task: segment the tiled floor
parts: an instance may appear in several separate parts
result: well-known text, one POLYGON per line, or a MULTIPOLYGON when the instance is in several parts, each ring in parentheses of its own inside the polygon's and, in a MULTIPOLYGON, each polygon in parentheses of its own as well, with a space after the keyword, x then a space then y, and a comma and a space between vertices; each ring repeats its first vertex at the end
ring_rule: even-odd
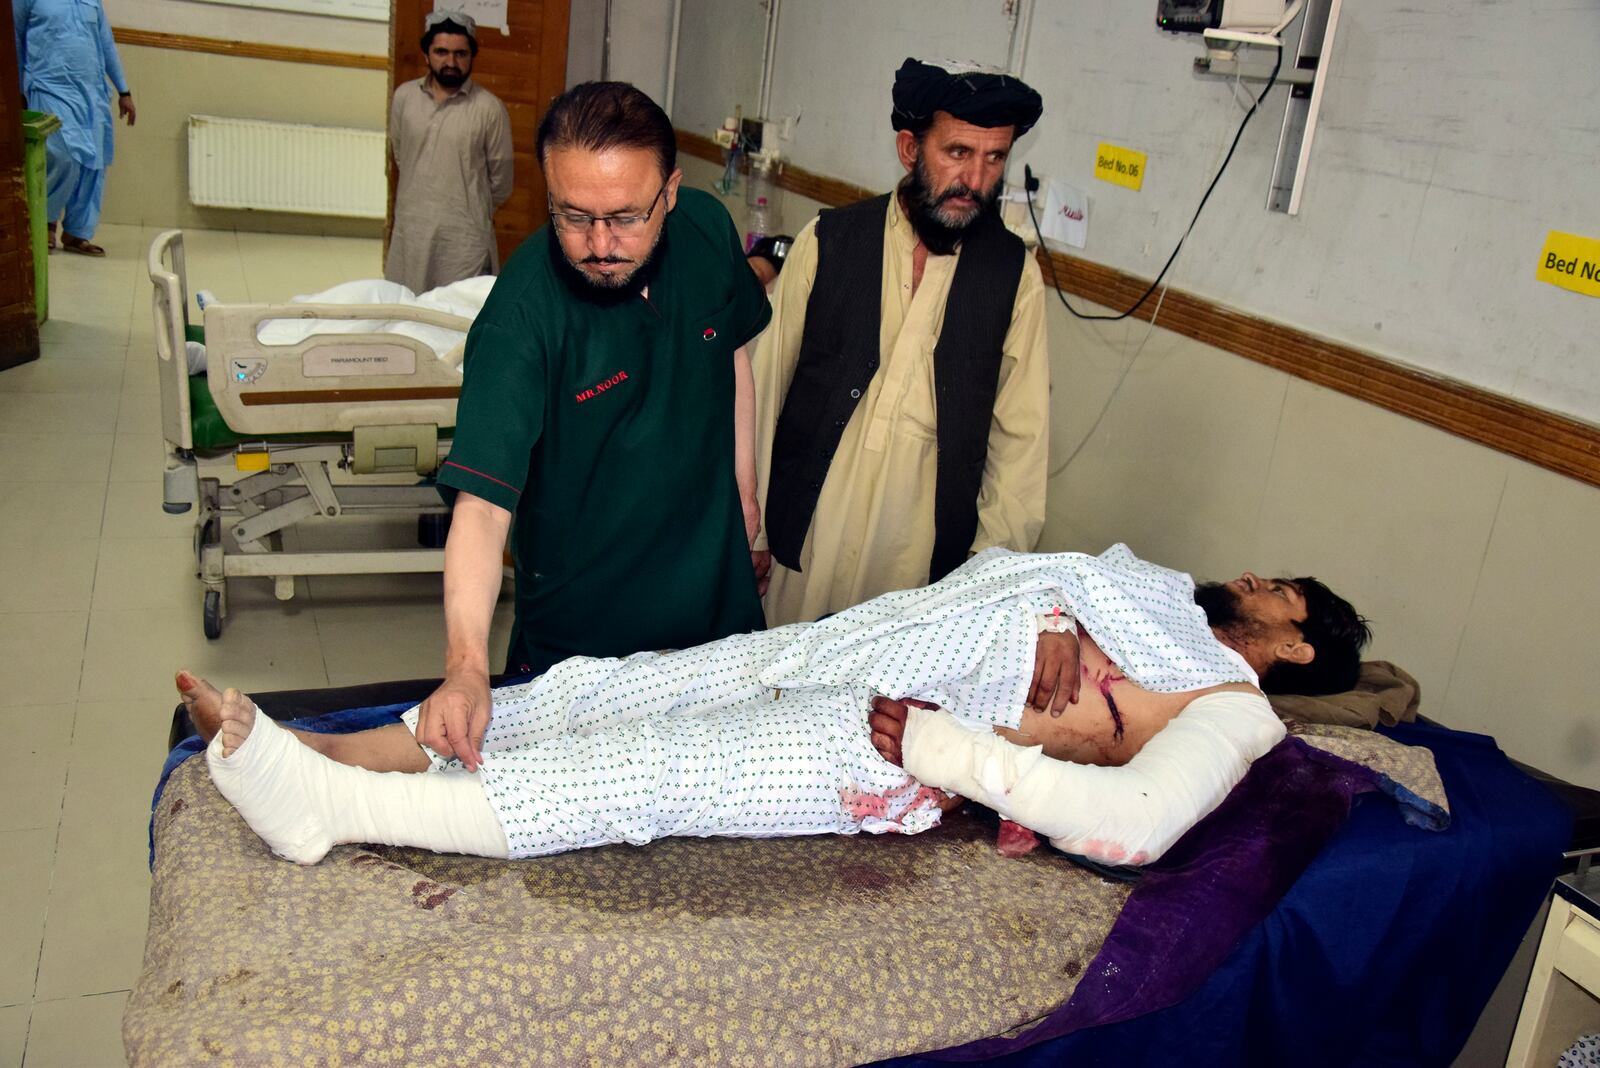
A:
MULTIPOLYGON (((101 261, 57 254, 51 258, 51 319, 44 325, 42 359, 0 373, 0 733, 11 745, 0 820, 0 1068, 121 1064, 120 1014, 141 965, 147 913, 146 819, 173 709, 172 670, 183 665, 247 690, 311 687, 434 675, 441 669, 443 635, 439 576, 321 578, 302 583, 293 601, 277 602, 266 580, 231 582, 229 620, 221 640, 208 643, 201 631, 201 588, 193 573, 191 518, 161 512, 161 438, 145 254, 155 231, 104 225, 96 236, 110 253, 101 261)), ((224 232, 189 232, 186 239, 191 288, 209 288, 225 300, 272 301, 381 273, 376 241, 224 232)), ((403 546, 413 534, 409 523, 392 523, 328 535, 403 546)), ((503 603, 496 630, 503 649, 507 608, 503 603)))

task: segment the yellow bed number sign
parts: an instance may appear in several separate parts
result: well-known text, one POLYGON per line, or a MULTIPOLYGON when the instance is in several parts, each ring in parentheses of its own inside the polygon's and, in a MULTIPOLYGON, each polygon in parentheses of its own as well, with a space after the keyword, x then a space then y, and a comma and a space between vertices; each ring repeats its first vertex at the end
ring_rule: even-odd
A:
POLYGON ((1551 230, 1542 251, 1536 271, 1536 279, 1562 288, 1600 298, 1600 240, 1551 230))
POLYGON ((1147 157, 1145 153, 1107 143, 1099 143, 1097 150, 1095 165, 1095 174, 1099 179, 1138 191, 1141 187, 1146 169, 1147 157))

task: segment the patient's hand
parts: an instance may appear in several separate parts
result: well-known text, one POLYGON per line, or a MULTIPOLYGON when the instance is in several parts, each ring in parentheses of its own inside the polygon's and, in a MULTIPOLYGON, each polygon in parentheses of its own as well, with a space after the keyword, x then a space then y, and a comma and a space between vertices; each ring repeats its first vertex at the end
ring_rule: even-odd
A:
MULTIPOLYGON (((880 696, 873 699, 873 712, 868 715, 874 747, 885 760, 896 766, 903 766, 902 755, 902 745, 908 705, 936 711, 938 706, 929 702, 913 699, 898 701, 880 696)), ((940 798, 938 805, 942 812, 949 813, 961 807, 967 799, 957 794, 940 798)))
POLYGON ((872 743, 879 754, 885 761, 898 767, 903 764, 901 748, 907 713, 906 704, 881 696, 873 698, 869 722, 872 743))
POLYGON ((449 673, 442 684, 420 707, 416 738, 419 742, 445 757, 458 758, 469 771, 477 771, 481 764, 481 744, 491 717, 492 703, 487 674, 471 669, 458 669, 449 673))
POLYGON ((939 706, 930 702, 909 698, 900 702, 880 695, 872 699, 873 712, 869 714, 869 724, 873 745, 883 759, 896 766, 903 766, 902 745, 908 706, 937 711, 939 706))
POLYGON ((1069 705, 1078 702, 1080 679, 1080 644, 1077 634, 1045 632, 1038 635, 1033 678, 1029 692, 1029 704, 1040 711, 1048 710, 1052 717, 1060 717, 1069 705))

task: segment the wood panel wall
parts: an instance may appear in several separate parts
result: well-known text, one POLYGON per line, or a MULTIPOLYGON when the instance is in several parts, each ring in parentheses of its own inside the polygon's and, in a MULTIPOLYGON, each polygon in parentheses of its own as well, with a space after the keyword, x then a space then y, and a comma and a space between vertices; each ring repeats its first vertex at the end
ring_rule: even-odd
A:
MULTIPOLYGON (((503 101, 510 115, 515 153, 515 186, 510 198, 495 215, 495 231, 502 260, 548 219, 546 189, 534 150, 537 126, 548 103, 565 89, 570 0, 508 0, 509 34, 486 28, 478 33, 480 49, 474 68, 473 78, 503 101)), ((390 55, 390 92, 402 83, 425 75, 428 67, 418 45, 425 15, 434 8, 433 0, 394 0, 392 7, 390 55)), ((390 166, 390 223, 396 174, 390 166)))
POLYGON ((287 46, 113 27, 113 39, 120 44, 229 56, 360 69, 385 70, 388 66, 387 56, 317 50, 287 46))
MULTIPOLYGON (((1580 481, 1600 487, 1600 428, 1470 385, 1398 364, 1394 361, 1221 305, 1172 288, 1161 303, 1161 327, 1408 417, 1580 481)), ((1039 258, 1044 277, 1062 291, 1119 311, 1128 307, 1148 288, 1148 280, 1065 253, 1040 251, 1039 258)), ((874 191, 787 165, 776 179, 778 186, 831 206, 840 206, 876 195, 874 191)), ((690 131, 677 130, 679 151, 721 165, 721 150, 711 139, 690 131)), ((1153 297, 1136 310, 1135 317, 1149 321, 1157 304, 1153 297)))
POLYGON ((20 84, 11 4, 0 4, 0 87, 0 370, 39 358, 39 337, 34 298, 34 271, 22 165, 23 151, 20 84))

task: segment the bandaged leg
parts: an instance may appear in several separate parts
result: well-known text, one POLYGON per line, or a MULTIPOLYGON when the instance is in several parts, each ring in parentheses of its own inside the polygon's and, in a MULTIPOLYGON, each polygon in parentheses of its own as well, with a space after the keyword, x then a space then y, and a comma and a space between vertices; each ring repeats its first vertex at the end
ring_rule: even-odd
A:
POLYGON ((1060 850, 1111 864, 1147 864, 1158 858, 1194 824, 1219 805, 1255 761, 1285 737, 1284 728, 1260 693, 1220 691, 1197 696, 1126 764, 1117 768, 1078 764, 1045 757, 1041 747, 1020 747, 986 730, 973 730, 942 710, 909 709, 902 746, 904 769, 923 783, 957 792, 1046 837, 1060 850))
POLYGON ((221 727, 207 749, 207 761, 216 787, 277 856, 302 864, 316 864, 334 845, 359 842, 419 847, 441 852, 501 858, 508 856, 505 834, 476 776, 462 772, 428 773, 374 772, 338 763, 309 748, 257 710, 252 701, 231 689, 224 696, 221 727))

